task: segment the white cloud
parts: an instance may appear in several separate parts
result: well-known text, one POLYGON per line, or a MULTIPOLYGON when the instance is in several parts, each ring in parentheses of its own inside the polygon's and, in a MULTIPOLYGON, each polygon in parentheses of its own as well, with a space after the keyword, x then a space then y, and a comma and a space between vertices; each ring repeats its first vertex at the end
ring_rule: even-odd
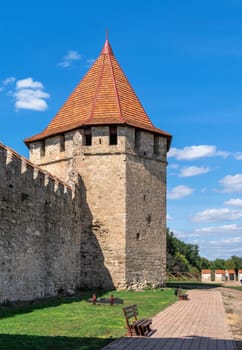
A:
POLYGON ((228 175, 221 179, 219 182, 223 187, 222 191, 226 193, 237 192, 242 192, 242 174, 238 174, 234 175, 228 175))
POLYGON ((231 237, 227 239, 224 239, 220 240, 216 238, 215 240, 206 240, 202 242, 199 243, 200 251, 201 255, 213 260, 214 259, 219 258, 228 259, 233 255, 242 256, 242 237, 240 236, 234 236, 236 237, 231 237))
POLYGON ((70 67, 73 62, 74 61, 79 60, 81 59, 81 55, 76 51, 72 50, 69 50, 66 56, 63 57, 63 59, 58 65, 64 68, 70 67))
POLYGON ((238 153, 235 153, 234 157, 236 160, 240 160, 241 162, 242 158, 242 153, 240 152, 236 152, 238 153))
POLYGON ((208 173, 211 170, 207 167, 201 167, 191 166, 189 167, 185 167, 181 169, 179 176, 182 177, 188 177, 195 176, 208 173))
POLYGON ((77 51, 70 50, 69 52, 68 50, 68 55, 64 57, 66 60, 79 60, 81 57, 79 53, 77 53, 77 51))
POLYGON ((43 89, 43 84, 40 82, 36 81, 34 82, 32 78, 25 78, 27 79, 18 80, 16 83, 16 89, 22 89, 26 88, 37 89, 43 89))
MULTIPOLYGON (((232 237, 234 238, 225 239, 217 241, 219 240, 213 240, 209 241, 210 244, 215 245, 223 246, 226 245, 230 245, 236 243, 242 243, 242 237, 232 237)), ((240 250, 242 250, 242 247, 240 247, 240 250)))
POLYGON ((179 165, 174 163, 173 164, 169 164, 169 168, 172 169, 178 169, 179 167, 179 165))
POLYGON ((86 60, 87 64, 88 67, 92 66, 95 61, 95 59, 91 58, 89 58, 86 60))
POLYGON ((16 78, 14 77, 9 77, 7 78, 3 81, 3 85, 6 86, 10 84, 15 82, 16 78))
POLYGON ((168 192, 167 197, 170 199, 179 199, 190 195, 194 191, 193 189, 189 187, 184 185, 180 185, 175 187, 168 192))
POLYGON ((226 234, 242 233, 242 225, 235 224, 231 224, 229 225, 215 226, 211 226, 195 229, 194 233, 205 234, 218 234, 216 233, 222 234, 226 234))
POLYGON ((42 83, 37 81, 33 81, 33 79, 31 78, 25 78, 27 79, 18 80, 16 83, 16 88, 14 93, 13 94, 16 100, 15 99, 15 104, 16 110, 23 109, 27 109, 31 110, 42 111, 46 110, 48 106, 45 100, 46 99, 50 97, 50 95, 44 91, 43 92, 44 87, 42 83))
POLYGON ((18 91, 13 95, 17 98, 16 99, 15 105, 16 109, 27 109, 40 111, 44 111, 48 107, 46 102, 44 99, 49 97, 49 94, 46 93, 40 90, 22 89, 18 91))
POLYGON ((191 232, 183 231, 178 231, 171 228, 171 232, 172 231, 176 237, 187 243, 193 244, 197 244, 199 248, 200 255, 212 260, 218 258, 222 258, 227 259, 234 255, 242 256, 242 225, 230 224, 232 225, 217 226, 205 227, 201 229, 197 229, 191 232), (214 234, 214 238, 210 238, 209 233, 210 235, 214 234), (225 236, 220 237, 224 234, 225 236), (221 235, 217 234, 220 233, 221 235))
POLYGON ((185 147, 182 149, 175 148, 171 148, 168 154, 169 158, 173 157, 177 159, 178 160, 192 160, 206 157, 210 157, 219 156, 226 157, 228 156, 228 152, 221 151, 217 150, 216 146, 212 145, 200 145, 196 146, 189 146, 185 147))
POLYGON ((171 230, 174 234, 176 237, 180 239, 188 242, 190 238, 199 237, 199 234, 195 232, 191 232, 191 233, 174 230, 171 230))
POLYGON ((203 211, 196 213, 191 219, 192 222, 216 222, 227 221, 236 220, 242 218, 242 210, 232 210, 228 208, 222 208, 220 209, 206 209, 203 211))
POLYGON ((6 79, 2 81, 2 85, 0 87, 0 92, 4 90, 6 86, 7 86, 15 82, 16 78, 14 77, 7 77, 6 79))
POLYGON ((224 202, 224 204, 233 206, 242 207, 242 199, 238 198, 234 198, 230 199, 224 202))
POLYGON ((167 215, 167 220, 170 221, 174 220, 174 218, 168 214, 167 215))

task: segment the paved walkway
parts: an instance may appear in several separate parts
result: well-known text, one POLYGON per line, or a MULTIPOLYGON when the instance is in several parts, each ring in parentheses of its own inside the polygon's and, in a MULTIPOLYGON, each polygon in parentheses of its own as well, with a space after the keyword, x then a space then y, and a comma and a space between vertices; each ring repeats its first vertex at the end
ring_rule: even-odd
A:
POLYGON ((217 290, 193 290, 189 292, 190 301, 178 301, 166 309, 155 316, 152 323, 152 329, 157 331, 150 337, 123 337, 111 343, 101 350, 236 350, 236 346, 232 337, 230 329, 227 323, 227 319, 222 298, 221 292, 217 290))

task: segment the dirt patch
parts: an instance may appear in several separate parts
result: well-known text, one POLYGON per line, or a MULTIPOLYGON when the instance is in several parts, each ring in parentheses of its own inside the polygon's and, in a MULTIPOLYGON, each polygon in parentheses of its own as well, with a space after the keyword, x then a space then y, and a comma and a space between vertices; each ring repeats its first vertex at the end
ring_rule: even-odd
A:
POLYGON ((231 329, 234 338, 236 342, 237 350, 242 350, 242 292, 237 290, 224 288, 219 288, 219 289, 222 293, 224 303, 226 312, 227 314, 227 321, 231 329))

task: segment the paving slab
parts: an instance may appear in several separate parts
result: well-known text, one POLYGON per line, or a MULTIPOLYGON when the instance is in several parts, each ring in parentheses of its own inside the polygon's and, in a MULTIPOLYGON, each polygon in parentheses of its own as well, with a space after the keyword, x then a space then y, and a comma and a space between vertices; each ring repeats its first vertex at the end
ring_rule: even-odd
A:
POLYGON ((236 350, 236 346, 230 329, 227 323, 227 318, 222 298, 221 292, 215 289, 207 290, 193 290, 189 291, 189 300, 182 300, 178 301, 155 316, 152 321, 152 329, 155 331, 151 337, 123 337, 116 340, 105 347, 101 350, 236 350))

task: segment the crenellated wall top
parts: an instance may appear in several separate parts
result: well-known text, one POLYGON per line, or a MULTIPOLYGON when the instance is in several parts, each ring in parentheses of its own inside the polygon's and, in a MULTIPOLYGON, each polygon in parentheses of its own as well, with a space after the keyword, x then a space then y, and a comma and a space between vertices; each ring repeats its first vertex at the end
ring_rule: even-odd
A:
POLYGON ((30 177, 34 180, 38 178, 38 177, 43 179, 43 183, 44 187, 49 186, 56 192, 60 191, 65 193, 70 191, 71 193, 73 192, 72 187, 60 179, 53 175, 47 171, 42 169, 38 166, 34 164, 26 158, 22 156, 12 149, 10 147, 6 146, 0 142, 0 163, 3 171, 4 166, 7 169, 11 167, 15 172, 15 176, 20 176, 27 172, 30 177))

